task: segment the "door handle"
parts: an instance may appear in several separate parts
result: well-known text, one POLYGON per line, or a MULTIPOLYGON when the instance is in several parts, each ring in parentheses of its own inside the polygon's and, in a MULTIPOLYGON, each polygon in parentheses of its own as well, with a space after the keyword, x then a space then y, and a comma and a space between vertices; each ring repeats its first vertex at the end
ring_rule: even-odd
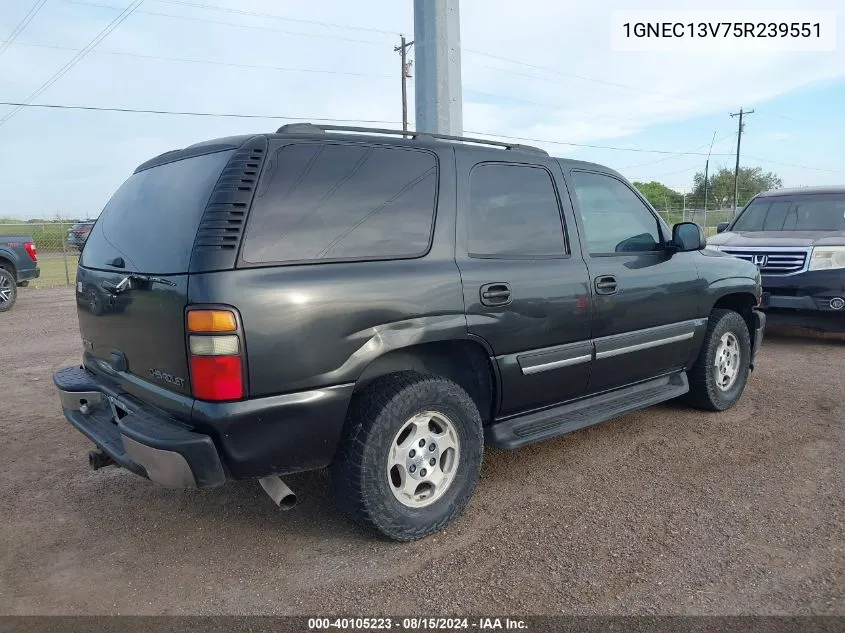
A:
POLYGON ((490 306, 499 306, 508 304, 511 300, 511 289, 508 283, 501 282, 483 284, 480 289, 480 296, 482 304, 490 306))
POLYGON ((603 275, 595 278, 594 285, 597 294, 606 295, 615 294, 618 289, 618 284, 614 275, 603 275))

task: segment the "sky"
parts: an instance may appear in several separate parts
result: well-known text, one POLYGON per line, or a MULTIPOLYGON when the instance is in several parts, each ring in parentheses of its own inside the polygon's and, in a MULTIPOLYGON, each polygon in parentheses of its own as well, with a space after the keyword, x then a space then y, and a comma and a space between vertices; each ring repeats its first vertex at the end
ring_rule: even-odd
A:
MULTIPOLYGON (((351 124, 401 127, 398 45, 400 32, 413 38, 412 0, 311 0, 144 0, 141 6, 31 103, 258 115, 291 119, 208 117, 24 108, 0 125, 0 217, 96 217, 112 193, 139 163, 162 152, 218 136, 272 131, 290 120, 340 119, 351 124)), ((839 0, 803 0, 801 9, 840 10, 837 16, 838 46, 835 52, 614 52, 611 45, 611 11, 640 7, 630 0, 567 2, 556 0, 462 0, 460 5, 464 134, 530 138, 554 155, 598 162, 619 170, 631 180, 657 180, 681 191, 690 188, 695 171, 703 171, 706 155, 650 152, 707 152, 715 133, 710 169, 734 165, 737 120, 728 116, 742 107, 756 111, 747 118, 742 141, 742 165, 776 172, 787 186, 845 183, 845 9, 839 0), (582 147, 565 143, 608 146, 616 149, 582 147)), ((134 1, 130 0, 48 0, 0 56, 0 101, 26 101, 134 1)), ((40 0, 1 0, 0 37, 5 41, 40 0)), ((795 2, 710 0, 708 9, 791 9, 795 2)), ((697 9, 700 2, 649 0, 642 9, 697 9)), ((414 79, 409 82, 410 118, 413 122, 414 79)), ((0 120, 16 109, 0 105, 0 120)))

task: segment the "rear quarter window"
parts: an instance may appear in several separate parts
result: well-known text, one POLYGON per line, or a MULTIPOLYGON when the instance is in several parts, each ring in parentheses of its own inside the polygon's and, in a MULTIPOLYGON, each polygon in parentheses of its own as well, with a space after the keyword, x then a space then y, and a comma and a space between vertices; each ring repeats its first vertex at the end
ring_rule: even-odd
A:
POLYGON ((117 257, 124 258, 125 270, 153 274, 177 274, 187 272, 194 242, 200 222, 212 190, 234 150, 228 150, 188 158, 143 170, 130 176, 115 193, 105 207, 90 233, 81 258, 81 265, 92 268, 110 267, 107 263, 117 257))
POLYGON ((437 190, 437 161, 433 154, 424 150, 358 145, 303 143, 283 146, 271 158, 263 176, 249 215, 241 257, 248 264, 345 261, 420 257, 428 251, 433 227, 437 190))

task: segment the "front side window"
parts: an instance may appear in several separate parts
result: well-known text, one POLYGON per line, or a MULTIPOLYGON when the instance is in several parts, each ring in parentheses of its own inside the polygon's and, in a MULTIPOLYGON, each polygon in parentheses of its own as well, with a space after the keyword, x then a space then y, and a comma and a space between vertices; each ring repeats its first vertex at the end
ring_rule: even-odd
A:
POLYGON ((566 252, 559 204, 551 175, 544 168, 507 164, 486 163, 475 167, 470 174, 470 200, 467 226, 468 238, 468 252, 472 257, 493 258, 539 258, 564 256, 566 252))
POLYGON ((573 184, 585 230, 588 249, 591 254, 601 254, 656 251, 660 249, 661 239, 657 219, 631 189, 619 180, 608 175, 598 173, 574 171, 572 175, 573 184))
POLYGON ((433 154, 423 151, 360 145, 314 144, 288 145, 279 150, 271 159, 251 209, 242 252, 243 261, 250 263, 282 263, 316 261, 405 258, 422 256, 428 251, 434 219, 437 184, 437 163, 433 154))

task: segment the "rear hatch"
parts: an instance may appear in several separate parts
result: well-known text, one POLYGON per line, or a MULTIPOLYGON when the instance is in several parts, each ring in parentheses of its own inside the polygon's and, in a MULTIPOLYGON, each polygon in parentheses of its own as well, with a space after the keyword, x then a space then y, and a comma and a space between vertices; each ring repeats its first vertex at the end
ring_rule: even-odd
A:
POLYGON ((117 191, 108 203, 91 231, 80 259, 76 291, 80 329, 85 351, 85 364, 94 371, 107 374, 128 392, 148 402, 186 413, 191 393, 185 333, 185 309, 188 302, 188 284, 192 250, 210 196, 234 149, 214 151, 139 168, 117 191), (168 392, 188 397, 174 399, 168 392))

